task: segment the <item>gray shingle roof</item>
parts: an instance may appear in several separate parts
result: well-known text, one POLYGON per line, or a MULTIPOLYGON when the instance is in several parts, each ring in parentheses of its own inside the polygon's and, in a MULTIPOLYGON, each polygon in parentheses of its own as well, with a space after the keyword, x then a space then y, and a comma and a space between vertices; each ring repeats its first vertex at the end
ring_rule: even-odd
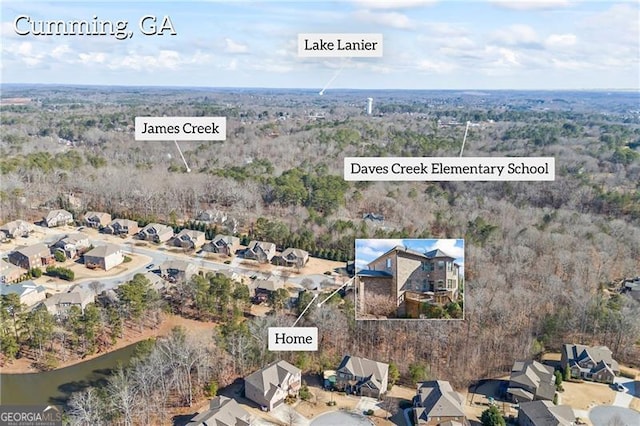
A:
POLYGON ((245 378, 245 382, 252 384, 256 389, 261 390, 264 396, 269 400, 277 388, 281 385, 288 375, 294 375, 301 374, 301 370, 285 361, 281 360, 272 363, 262 369, 251 374, 245 378))
POLYGON ((386 389, 381 389, 382 382, 388 375, 388 364, 360 357, 346 355, 343 359, 337 371, 341 372, 345 372, 353 376, 365 378, 364 382, 370 381, 375 388, 379 390, 386 391, 386 389))
POLYGON ((251 417, 250 413, 243 408, 233 399, 223 396, 218 396, 210 401, 210 405, 208 410, 200 413, 191 419, 187 426, 198 426, 202 425, 211 426, 233 426, 250 424, 251 417))
POLYGON ((96 247, 85 254, 85 256, 92 257, 100 257, 104 258, 121 250, 119 246, 112 244, 107 243, 107 244, 96 247))
POLYGON ((529 418, 534 426, 567 426, 572 425, 575 420, 575 415, 571 407, 565 405, 559 406, 555 406, 552 402, 537 400, 538 401, 525 402, 521 403, 519 408, 522 414, 529 418))
POLYGON ((516 361, 512 369, 510 379, 508 392, 512 394, 517 394, 517 388, 524 388, 527 393, 532 393, 537 397, 552 400, 555 393, 555 385, 554 368, 549 366, 544 365, 536 361, 516 361))
POLYGON ((463 398, 456 392, 455 392, 449 382, 445 381, 426 381, 418 384, 417 393, 419 405, 425 410, 418 413, 418 417, 423 414, 430 417, 464 417, 465 414, 462 408, 463 398))
POLYGON ((605 346, 596 347, 576 344, 563 344, 563 350, 566 354, 567 362, 570 364, 584 360, 590 357, 596 364, 602 361, 608 365, 614 372, 619 370, 619 365, 612 357, 612 353, 610 349, 605 346))

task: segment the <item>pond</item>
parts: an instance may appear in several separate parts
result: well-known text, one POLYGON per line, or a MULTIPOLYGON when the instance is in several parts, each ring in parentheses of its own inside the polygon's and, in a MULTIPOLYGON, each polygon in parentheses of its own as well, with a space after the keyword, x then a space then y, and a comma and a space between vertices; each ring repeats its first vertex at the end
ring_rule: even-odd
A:
POLYGON ((4 404, 55 404, 64 405, 71 394, 88 387, 104 384, 111 371, 121 364, 126 366, 129 362, 133 355, 137 344, 133 344, 96 358, 67 367, 47 372, 20 374, 0 374, 0 401, 4 404))
POLYGON ((320 415, 312 421, 311 420, 310 426, 333 426, 337 425, 346 426, 372 426, 373 422, 364 416, 356 413, 344 411, 335 411, 320 415))

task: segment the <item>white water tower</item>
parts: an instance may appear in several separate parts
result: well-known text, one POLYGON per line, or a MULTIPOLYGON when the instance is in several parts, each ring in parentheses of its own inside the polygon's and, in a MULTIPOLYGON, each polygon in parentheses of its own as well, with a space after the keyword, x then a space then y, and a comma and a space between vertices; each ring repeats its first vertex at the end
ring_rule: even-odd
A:
POLYGON ((373 98, 369 98, 371 97, 367 98, 368 103, 367 106, 367 114, 370 115, 372 114, 372 110, 373 98))

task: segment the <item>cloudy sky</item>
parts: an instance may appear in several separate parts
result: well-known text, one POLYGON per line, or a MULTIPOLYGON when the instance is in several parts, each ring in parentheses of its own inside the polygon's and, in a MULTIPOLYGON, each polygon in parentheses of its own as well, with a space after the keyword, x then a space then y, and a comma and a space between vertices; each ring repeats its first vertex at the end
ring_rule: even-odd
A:
POLYGON ((130 2, 59 1, 55 2, 4 0, 1 6, 2 59, 1 63, 2 83, 72 83, 77 84, 321 88, 341 69, 331 88, 390 89, 640 89, 640 56, 639 6, 637 1, 508 0, 463 1, 439 0, 264 1, 130 2), (297 58, 297 33, 383 33, 385 57, 352 59, 297 58), (14 29, 14 20, 21 15, 29 16, 32 21, 83 20, 126 20, 133 37, 124 41, 111 36, 19 36, 14 29), (178 35, 143 36, 137 23, 144 15, 169 16, 178 35))
POLYGON ((461 266, 460 271, 464 272, 464 240, 460 239, 356 239, 355 252, 356 269, 364 269, 366 265, 392 248, 399 245, 423 253, 431 250, 438 249, 455 258, 457 263, 461 266))

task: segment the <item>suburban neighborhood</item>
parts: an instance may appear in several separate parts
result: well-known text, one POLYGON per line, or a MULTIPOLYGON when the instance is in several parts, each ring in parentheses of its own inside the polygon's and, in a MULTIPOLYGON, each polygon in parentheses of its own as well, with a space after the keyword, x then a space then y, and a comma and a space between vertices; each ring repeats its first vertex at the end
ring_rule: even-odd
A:
MULTIPOLYGON (((245 377, 239 388, 231 387, 213 398, 185 424, 204 425, 313 424, 313 418, 336 410, 357 413, 379 424, 436 425, 470 425, 484 422, 481 417, 498 414, 510 424, 534 426, 590 424, 588 412, 597 406, 568 405, 582 387, 598 386, 604 402, 627 407, 640 405, 635 383, 621 375, 621 369, 608 348, 565 343, 555 363, 533 358, 514 360, 510 375, 502 379, 481 379, 466 389, 455 388, 447 381, 437 380, 416 381, 414 390, 398 380, 392 360, 374 359, 345 354, 340 362, 324 372, 324 381, 282 359, 271 363, 245 377), (619 402, 618 394, 630 397, 619 402), (479 390, 491 387, 491 392, 479 390)), ((226 279, 245 283, 250 290, 253 304, 245 313, 259 316, 277 307, 278 294, 282 293, 285 308, 297 306, 300 295, 312 289, 352 289, 348 268, 337 268, 318 282, 317 271, 305 278, 314 285, 301 285, 304 274, 290 282, 291 276, 303 273, 310 260, 308 252, 289 246, 280 251, 272 242, 253 240, 243 247, 239 236, 218 234, 208 241, 204 232, 185 228, 177 230, 160 222, 139 226, 137 222, 124 219, 112 219, 110 214, 90 211, 73 226, 64 212, 57 210, 46 216, 51 220, 44 228, 18 220, 4 226, 5 244, 14 248, 4 252, 2 296, 15 294, 21 303, 34 309, 42 307, 55 318, 64 321, 76 310, 83 314, 89 305, 119 297, 112 291, 127 280, 122 278, 110 285, 94 285, 97 277, 130 276, 139 270, 152 289, 170 295, 199 275, 212 271, 226 279), (38 274, 37 270, 60 271, 68 269, 70 275, 38 274), (76 284, 75 273, 81 278, 76 284)), ((396 314, 417 319, 424 310, 412 301, 427 299, 428 305, 445 305, 461 299, 462 281, 456 259, 440 249, 421 252, 397 245, 355 273, 356 298, 374 294, 394 297, 396 314)))

